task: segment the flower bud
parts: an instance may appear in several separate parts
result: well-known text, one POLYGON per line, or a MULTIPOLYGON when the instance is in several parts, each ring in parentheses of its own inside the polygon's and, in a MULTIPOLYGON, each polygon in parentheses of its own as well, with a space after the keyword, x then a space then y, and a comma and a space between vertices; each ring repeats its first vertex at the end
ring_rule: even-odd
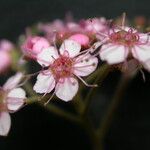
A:
POLYGON ((36 36, 34 37, 28 37, 24 44, 23 43, 22 49, 25 55, 31 58, 37 57, 35 56, 40 53, 44 48, 48 48, 50 45, 47 39, 46 39, 42 37, 36 36))
POLYGON ((69 39, 73 40, 77 42, 82 46, 87 46, 89 43, 89 37, 83 34, 76 34, 72 35, 69 39))

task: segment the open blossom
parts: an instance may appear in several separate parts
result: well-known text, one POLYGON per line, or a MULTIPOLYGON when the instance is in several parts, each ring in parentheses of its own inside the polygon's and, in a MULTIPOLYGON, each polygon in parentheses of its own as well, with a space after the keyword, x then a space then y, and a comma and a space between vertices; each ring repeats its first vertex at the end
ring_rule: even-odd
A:
POLYGON ((149 35, 145 33, 140 33, 136 30, 132 28, 126 27, 119 27, 121 28, 116 28, 112 30, 110 30, 109 35, 106 35, 106 43, 102 45, 100 52, 100 58, 110 64, 116 64, 121 63, 128 60, 133 58, 139 61, 144 67, 150 71, 150 48, 149 35))
POLYGON ((81 77, 87 76, 93 72, 96 68, 98 63, 98 59, 95 57, 93 57, 88 54, 84 54, 80 52, 81 48, 80 44, 72 40, 68 39, 64 41, 60 47, 59 51, 54 47, 50 47, 45 50, 44 50, 37 56, 37 60, 39 64, 43 66, 48 68, 40 73, 37 77, 37 80, 34 86, 34 90, 38 93, 50 93, 54 88, 54 92, 52 95, 56 94, 57 97, 65 101, 69 101, 73 99, 73 98, 76 94, 78 90, 79 86, 77 79, 78 78, 79 79, 88 86, 88 85, 81 77))
POLYGON ((50 45, 48 41, 48 40, 43 37, 36 36, 34 37, 28 37, 24 44, 22 46, 23 53, 27 56, 31 58, 35 58, 37 54, 38 54, 45 48, 49 47, 50 45))
POLYGON ((8 133, 10 129, 11 123, 11 121, 9 113, 12 113, 16 111, 21 108, 21 107, 24 103, 24 101, 26 97, 25 91, 22 88, 18 87, 21 80, 23 76, 23 74, 21 73, 17 73, 17 74, 9 78, 5 84, 4 83, 3 87, 0 87, 0 135, 2 136, 6 136, 8 133))

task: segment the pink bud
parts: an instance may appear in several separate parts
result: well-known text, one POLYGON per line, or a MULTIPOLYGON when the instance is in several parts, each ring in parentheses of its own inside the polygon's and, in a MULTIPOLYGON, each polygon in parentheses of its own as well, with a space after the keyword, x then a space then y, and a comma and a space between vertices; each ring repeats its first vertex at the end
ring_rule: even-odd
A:
POLYGON ((83 46, 87 46, 89 43, 89 37, 83 34, 76 34, 72 35, 69 39, 73 40, 77 42, 83 46))
POLYGON ((46 39, 42 37, 37 36, 33 37, 28 37, 26 41, 25 42, 22 47, 24 54, 32 58, 33 57, 34 57, 41 52, 44 48, 48 48, 50 45, 47 39, 46 39))
POLYGON ((0 64, 0 73, 4 71, 10 66, 11 62, 11 58, 9 53, 4 51, 0 51, 0 57, 2 60, 0 64))

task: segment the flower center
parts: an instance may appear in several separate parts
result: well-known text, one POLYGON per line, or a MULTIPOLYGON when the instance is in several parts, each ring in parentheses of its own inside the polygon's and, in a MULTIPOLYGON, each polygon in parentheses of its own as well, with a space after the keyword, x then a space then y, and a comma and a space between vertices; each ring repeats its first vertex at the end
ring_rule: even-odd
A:
POLYGON ((121 30, 122 31, 115 32, 110 35, 110 38, 111 42, 127 46, 131 47, 129 46, 135 46, 133 45, 139 41, 139 35, 138 37, 137 33, 133 33, 133 31, 131 30, 127 31, 121 30))
POLYGON ((73 59, 67 56, 63 56, 63 55, 61 56, 57 59, 56 59, 52 65, 51 64, 50 69, 57 80, 58 79, 68 77, 72 75, 73 71, 73 63, 74 63, 73 59))

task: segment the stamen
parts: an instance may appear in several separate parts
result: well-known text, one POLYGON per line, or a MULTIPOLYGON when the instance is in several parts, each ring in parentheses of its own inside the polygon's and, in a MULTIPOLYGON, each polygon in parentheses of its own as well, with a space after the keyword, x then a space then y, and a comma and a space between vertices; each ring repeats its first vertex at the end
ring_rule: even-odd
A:
POLYGON ((124 29, 125 26, 126 14, 124 11, 122 18, 122 22, 121 27, 124 29))
POLYGON ((84 81, 81 77, 76 75, 79 80, 81 80, 84 85, 88 87, 98 87, 98 85, 96 84, 92 84, 94 85, 86 83, 86 81, 84 81))
POLYGON ((44 106, 46 106, 54 96, 55 94, 55 90, 50 97, 47 101, 47 102, 44 103, 44 106))
POLYGON ((142 76, 144 83, 146 80, 146 78, 144 73, 142 69, 140 69, 140 72, 142 76))

